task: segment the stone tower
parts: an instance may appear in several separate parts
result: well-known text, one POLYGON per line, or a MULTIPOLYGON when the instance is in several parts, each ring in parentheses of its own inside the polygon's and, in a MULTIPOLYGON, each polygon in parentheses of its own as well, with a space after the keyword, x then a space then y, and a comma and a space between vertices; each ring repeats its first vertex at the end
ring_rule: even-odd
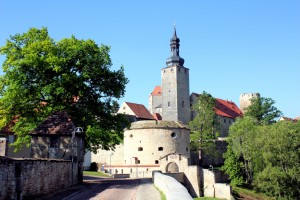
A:
POLYGON ((254 98, 259 98, 260 96, 260 94, 258 93, 244 93, 240 95, 240 108, 243 113, 245 113, 245 109, 249 106, 250 106, 251 102, 251 99, 254 98))
POLYGON ((190 121, 190 110, 189 87, 189 69, 184 67, 184 59, 180 57, 179 53, 180 39, 177 37, 175 25, 174 28, 174 32, 173 36, 170 40, 170 45, 171 53, 170 57, 166 60, 166 67, 162 69, 161 73, 162 81, 162 119, 169 121, 180 121, 186 124, 190 121))

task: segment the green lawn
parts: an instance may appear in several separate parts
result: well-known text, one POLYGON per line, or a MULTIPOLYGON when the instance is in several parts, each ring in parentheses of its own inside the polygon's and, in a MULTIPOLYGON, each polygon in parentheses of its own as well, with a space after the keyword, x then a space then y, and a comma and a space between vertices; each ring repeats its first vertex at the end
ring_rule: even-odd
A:
POLYGON ((89 171, 83 171, 83 175, 98 176, 104 177, 108 177, 111 175, 107 174, 103 173, 103 172, 89 171))

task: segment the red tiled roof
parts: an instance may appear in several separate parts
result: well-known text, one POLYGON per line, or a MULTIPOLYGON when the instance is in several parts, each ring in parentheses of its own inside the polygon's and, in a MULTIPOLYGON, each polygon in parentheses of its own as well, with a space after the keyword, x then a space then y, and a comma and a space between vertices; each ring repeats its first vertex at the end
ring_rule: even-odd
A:
POLYGON ((156 95, 161 96, 162 95, 161 88, 160 86, 156 86, 151 94, 152 95, 156 95))
POLYGON ((162 120, 162 116, 158 113, 154 113, 153 116, 156 120, 162 120))
POLYGON ((67 135, 71 134, 75 127, 73 122, 72 122, 70 118, 66 112, 62 112, 59 111, 55 112, 51 115, 29 134, 46 135, 55 135, 53 134, 60 135, 67 135))
POLYGON ((217 115, 218 115, 235 119, 236 117, 240 117, 243 116, 242 111, 238 108, 234 102, 226 100, 216 98, 216 105, 214 109, 217 115))
MULTIPOLYGON (((217 98, 216 99, 216 105, 214 109, 215 113, 218 115, 235 119, 237 117, 241 117, 243 116, 242 112, 234 102, 217 98)), ((200 95, 201 94, 193 93, 190 95, 196 95, 194 96, 199 97, 200 95)))
POLYGON ((135 115, 137 118, 148 119, 153 119, 153 120, 155 119, 151 114, 146 108, 144 105, 140 104, 133 103, 127 102, 125 102, 128 106, 135 114, 135 115))

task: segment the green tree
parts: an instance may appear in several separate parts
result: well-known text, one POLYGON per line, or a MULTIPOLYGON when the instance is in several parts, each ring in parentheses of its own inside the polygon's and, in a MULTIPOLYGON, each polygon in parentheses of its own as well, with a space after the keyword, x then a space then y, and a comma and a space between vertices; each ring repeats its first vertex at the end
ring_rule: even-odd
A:
POLYGON ((236 185, 240 185, 247 184, 268 195, 283 199, 295 199, 300 196, 300 139, 300 121, 296 123, 284 121, 268 125, 260 125, 257 120, 248 116, 246 116, 237 120, 230 128, 229 132, 227 152, 224 154, 225 160, 223 170, 230 176, 231 184, 236 185))
POLYGON ((259 169, 262 165, 261 155, 259 151, 261 143, 257 139, 260 132, 259 128, 256 120, 250 117, 246 116, 247 117, 237 119, 235 123, 231 126, 229 132, 229 136, 227 140, 228 144, 228 149, 224 156, 225 160, 223 168, 224 171, 229 174, 233 184, 240 185, 244 183, 251 184, 254 179, 255 174, 259 169))
POLYGON ((213 140, 217 137, 219 129, 219 122, 218 117, 214 110, 216 104, 216 100, 208 93, 204 91, 202 94, 200 94, 196 102, 193 106, 192 110, 196 115, 194 119, 189 123, 189 127, 190 127, 192 131, 191 136, 191 149, 195 151, 195 150, 199 150, 199 153, 203 154, 203 152, 213 158, 219 155, 217 149, 216 151, 216 146, 213 140))
POLYGON ((275 122, 277 121, 275 120, 281 116, 282 116, 282 112, 280 111, 274 106, 275 102, 273 99, 269 98, 261 97, 257 97, 259 98, 253 98, 252 97, 250 106, 247 107, 245 112, 245 116, 250 116, 258 120, 260 124, 271 124, 275 122))
POLYGON ((260 190, 271 196, 275 196, 279 198, 288 199, 295 199, 299 198, 300 194, 300 125, 300 121, 297 123, 292 122, 282 121, 269 126, 264 127, 265 133, 261 135, 261 140, 263 140, 264 144, 260 150, 264 160, 265 168, 263 168, 257 176, 255 182, 255 186, 260 190))
POLYGON ((47 28, 36 29, 32 27, 27 33, 13 35, 7 40, 6 45, 0 48, 0 53, 7 56, 2 66, 4 75, 0 77, 0 127, 11 121, 14 116, 18 116, 19 120, 13 128, 16 133, 18 138, 15 144, 18 147, 29 140, 28 133, 43 120, 55 111, 62 110, 66 111, 72 118, 76 125, 84 128, 86 136, 87 149, 95 150, 100 147, 107 149, 112 147, 119 142, 122 132, 123 116, 113 114, 112 112, 116 107, 116 100, 124 96, 125 90, 125 86, 128 81, 124 74, 124 70, 122 66, 117 70, 111 70, 112 63, 109 55, 110 47, 103 45, 98 46, 93 40, 80 40, 74 37, 63 39, 57 42, 50 38, 47 28))

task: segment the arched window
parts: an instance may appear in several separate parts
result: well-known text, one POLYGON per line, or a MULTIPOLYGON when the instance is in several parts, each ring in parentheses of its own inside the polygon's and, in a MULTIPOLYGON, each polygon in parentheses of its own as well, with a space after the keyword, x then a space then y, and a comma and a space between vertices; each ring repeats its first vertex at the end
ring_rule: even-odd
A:
POLYGON ((143 151, 143 147, 138 147, 138 151, 143 151))
POLYGON ((158 147, 158 151, 163 151, 163 147, 158 147))

